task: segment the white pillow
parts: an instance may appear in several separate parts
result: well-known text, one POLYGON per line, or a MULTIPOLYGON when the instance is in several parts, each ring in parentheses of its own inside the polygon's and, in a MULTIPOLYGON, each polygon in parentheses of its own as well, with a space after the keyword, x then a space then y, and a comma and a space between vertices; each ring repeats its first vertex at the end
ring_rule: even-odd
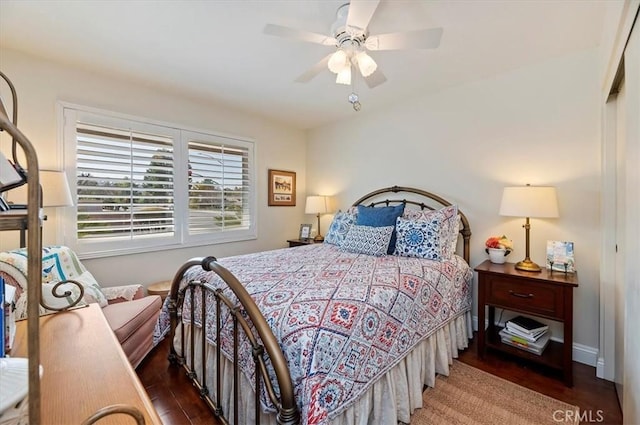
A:
MULTIPOLYGON (((57 297, 53 295, 54 288, 57 283, 44 283, 42 286, 42 302, 48 307, 56 309, 61 309, 69 306, 72 302, 78 298, 80 291, 76 284, 69 283, 61 284, 56 290, 56 294, 61 295, 68 291, 70 294, 64 297, 57 297)), ((56 310, 49 310, 40 305, 40 314, 51 312, 56 310)), ((84 299, 74 306, 83 306, 87 304, 84 299)))
POLYGON ((105 295, 102 291, 99 285, 93 276, 89 271, 85 271, 79 276, 70 279, 75 280, 82 284, 84 288, 84 294, 83 299, 87 304, 94 303, 98 303, 100 307, 104 307, 108 305, 108 301, 105 295))
MULTIPOLYGON (((81 284, 84 289, 84 294, 81 302, 75 305, 80 306, 92 303, 97 303, 102 307, 108 306, 108 301, 97 282, 89 271, 85 271, 79 276, 69 278, 69 280, 74 280, 81 284)), ((56 282, 51 283, 43 283, 42 297, 48 306, 58 308, 62 308, 69 305, 69 303, 78 298, 80 291, 77 285, 70 283, 65 283, 59 286, 55 293, 62 294, 66 291, 72 293, 67 297, 60 298, 54 296, 53 292, 56 282)))

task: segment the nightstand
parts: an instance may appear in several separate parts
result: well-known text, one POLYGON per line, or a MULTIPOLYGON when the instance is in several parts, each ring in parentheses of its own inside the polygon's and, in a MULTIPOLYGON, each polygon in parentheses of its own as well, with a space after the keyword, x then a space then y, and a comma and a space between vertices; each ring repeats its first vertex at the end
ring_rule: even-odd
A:
POLYGON ((546 269, 539 272, 526 272, 515 269, 515 263, 495 264, 487 260, 475 268, 478 273, 478 354, 480 358, 484 357, 487 347, 514 355, 558 370, 563 373, 564 383, 568 386, 573 386, 572 361, 573 317, 573 288, 578 286, 577 273, 552 272, 546 269), (498 333, 501 328, 495 324, 495 307, 528 315, 549 319, 563 323, 564 335, 562 344, 552 340, 540 356, 502 343, 498 333), (485 330, 485 306, 488 307, 488 326, 485 330))
POLYGON ((305 245, 314 244, 315 242, 313 238, 308 238, 310 239, 291 239, 286 241, 289 243, 289 247, 293 247, 305 245))

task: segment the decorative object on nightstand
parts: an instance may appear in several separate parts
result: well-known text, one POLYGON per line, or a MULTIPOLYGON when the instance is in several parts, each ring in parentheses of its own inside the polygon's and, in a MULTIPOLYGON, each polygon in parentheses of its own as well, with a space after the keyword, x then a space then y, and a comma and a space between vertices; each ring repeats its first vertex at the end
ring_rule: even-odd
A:
POLYGON ((530 259, 530 218, 553 218, 558 217, 558 210, 556 190, 554 187, 531 186, 527 184, 526 186, 512 187, 505 187, 503 193, 500 207, 499 214, 503 216, 508 216, 525 217, 525 248, 526 248, 525 259, 516 264, 515 268, 523 271, 540 272, 542 268, 530 259))
POLYGON ((567 273, 571 273, 575 272, 574 246, 573 242, 561 241, 547 241, 547 261, 546 268, 552 271, 557 271, 567 273))
POLYGON ((510 254, 513 249, 513 245, 512 241, 508 239, 505 235, 499 237, 493 236, 487 239, 485 243, 485 250, 488 254, 491 262, 497 264, 502 264, 506 262, 506 256, 510 254))
POLYGON ((314 239, 317 242, 321 242, 325 240, 321 233, 320 228, 320 215, 328 212, 327 201, 327 196, 307 196, 306 201, 305 214, 317 214, 317 233, 314 239))
POLYGON ((301 224, 300 226, 299 239, 303 240, 310 239, 311 232, 312 226, 311 224, 301 224))

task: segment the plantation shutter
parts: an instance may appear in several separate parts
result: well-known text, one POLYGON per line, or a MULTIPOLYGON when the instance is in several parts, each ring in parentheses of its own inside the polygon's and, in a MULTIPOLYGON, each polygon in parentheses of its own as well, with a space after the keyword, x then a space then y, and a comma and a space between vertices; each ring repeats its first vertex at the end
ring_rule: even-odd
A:
POLYGON ((188 181, 189 189, 188 234, 194 235, 244 229, 249 229, 251 223, 250 180, 249 148, 232 142, 228 144, 193 141, 188 141, 188 167, 189 177, 188 181))
POLYGON ((124 128, 116 128, 78 122, 76 127, 77 213, 77 240, 122 238, 127 239, 145 238, 151 235, 162 235, 171 236, 175 233, 174 190, 174 142, 172 137, 124 128))

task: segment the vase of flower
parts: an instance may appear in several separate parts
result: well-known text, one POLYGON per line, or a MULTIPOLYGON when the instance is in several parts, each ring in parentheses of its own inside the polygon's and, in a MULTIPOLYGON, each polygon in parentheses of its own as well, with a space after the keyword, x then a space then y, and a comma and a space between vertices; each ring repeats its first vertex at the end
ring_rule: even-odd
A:
POLYGON ((513 248, 512 242, 504 235, 500 237, 489 237, 485 243, 485 250, 488 254, 491 262, 497 264, 502 264, 506 262, 506 258, 511 252, 513 248))
POLYGON ((506 257, 508 254, 506 249, 492 248, 487 248, 487 253, 488 251, 490 261, 493 263, 498 264, 502 264, 506 262, 506 257))

